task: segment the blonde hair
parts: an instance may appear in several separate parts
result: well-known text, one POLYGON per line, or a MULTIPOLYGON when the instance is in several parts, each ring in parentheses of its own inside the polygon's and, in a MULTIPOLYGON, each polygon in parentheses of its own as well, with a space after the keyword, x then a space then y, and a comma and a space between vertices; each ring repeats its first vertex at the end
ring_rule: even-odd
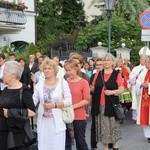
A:
POLYGON ((46 57, 42 63, 41 66, 42 70, 44 70, 44 68, 46 65, 50 65, 49 66, 54 68, 55 75, 57 75, 58 71, 58 66, 54 60, 50 59, 47 57, 46 57))
POLYGON ((32 54, 28 56, 30 57, 29 58, 33 57, 34 59, 35 57, 36 56, 32 54))
POLYGON ((117 63, 122 62, 122 66, 123 64, 123 59, 121 58, 117 58, 115 59, 116 65, 117 67, 118 65, 119 64, 117 63))
POLYGON ((84 64, 84 59, 80 54, 76 53, 75 53, 69 56, 70 61, 71 59, 75 59, 80 60, 78 61, 82 64, 84 64))
POLYGON ((80 71, 80 67, 79 69, 78 64, 75 60, 71 59, 73 60, 69 60, 65 62, 64 67, 66 71, 68 67, 70 67, 76 70, 78 75, 80 71))

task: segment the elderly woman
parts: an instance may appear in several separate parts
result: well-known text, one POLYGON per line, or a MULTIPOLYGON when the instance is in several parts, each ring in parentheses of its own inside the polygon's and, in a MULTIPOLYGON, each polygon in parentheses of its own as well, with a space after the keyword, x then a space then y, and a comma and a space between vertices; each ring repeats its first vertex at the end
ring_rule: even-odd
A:
POLYGON ((113 108, 111 100, 113 101, 113 103, 117 104, 119 103, 119 99, 118 95, 122 93, 123 91, 123 86, 121 74, 120 75, 119 71, 114 70, 115 60, 115 58, 110 54, 106 54, 103 58, 103 70, 99 72, 95 84, 95 90, 94 90, 92 107, 96 109, 93 110, 93 113, 95 116, 96 135, 98 142, 102 142, 103 146, 104 146, 104 150, 108 150, 108 145, 109 143, 113 143, 113 150, 118 150, 118 146, 117 141, 121 139, 121 135, 119 123, 117 120, 115 120, 113 108))
POLYGON ((58 79, 57 77, 58 67, 55 61, 45 58, 45 59, 42 64, 42 69, 44 73, 45 77, 45 80, 41 80, 36 84, 33 96, 34 101, 35 105, 39 104, 37 117, 37 121, 38 141, 38 149, 41 150, 65 150, 65 134, 66 126, 62 119, 62 110, 60 110, 64 107, 70 106, 72 104, 70 90, 67 82, 63 79, 58 79))
MULTIPOLYGON (((13 118, 13 119, 8 115, 10 110, 15 109, 19 109, 19 110, 23 109, 27 110, 28 116, 25 117, 34 116, 35 114, 35 106, 33 102, 32 95, 32 94, 29 88, 25 85, 24 85, 19 81, 21 77, 23 70, 23 69, 19 63, 15 61, 7 61, 4 65, 4 71, 3 78, 3 82, 8 85, 3 91, 1 96, 0 99, 0 144, 0 148, 1 150, 5 150, 9 149, 8 145, 9 142, 8 133, 9 133, 11 129, 12 134, 13 132, 14 142, 14 147, 11 149, 20 150, 27 150, 30 148, 24 144, 25 137, 25 133, 23 127, 23 122, 19 122, 18 119, 19 118, 13 118), (15 126, 16 121, 18 121, 18 124, 15 126), (20 97, 20 90, 22 95, 23 96, 20 97), (13 125, 12 127, 12 124, 9 123, 13 123, 13 125), (19 127, 22 127, 20 130, 19 127), (22 99, 19 98, 21 98, 22 97, 22 99)), ((9 145, 9 146, 13 146, 11 145, 9 145)))
MULTIPOLYGON (((85 106, 88 105, 88 104, 90 100, 90 88, 87 80, 82 78, 79 76, 80 70, 80 68, 75 60, 70 60, 65 63, 65 67, 67 75, 68 76, 67 81, 69 85, 72 96, 72 100, 73 106, 75 113, 75 118, 73 122, 74 132, 75 139, 76 143, 77 150, 88 150, 88 147, 85 138, 86 124, 86 111, 85 106)), ((66 149, 69 150, 71 149, 71 146, 67 143, 66 149)))

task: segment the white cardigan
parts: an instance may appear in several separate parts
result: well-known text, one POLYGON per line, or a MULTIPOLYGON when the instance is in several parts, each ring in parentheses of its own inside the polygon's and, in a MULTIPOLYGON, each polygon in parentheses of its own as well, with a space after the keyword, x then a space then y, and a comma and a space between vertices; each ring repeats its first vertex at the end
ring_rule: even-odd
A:
MULTIPOLYGON (((68 84, 64 79, 59 79, 58 84, 57 83, 56 87, 51 96, 53 102, 58 102, 63 100, 64 102, 64 106, 66 107, 72 105, 72 98, 68 84)), ((40 131, 41 123, 44 111, 44 107, 43 106, 44 102, 43 97, 43 91, 44 81, 41 81, 36 84, 35 89, 33 94, 33 98, 35 106, 37 106, 38 102, 39 104, 37 115, 37 132, 39 133, 40 131)), ((66 130, 66 126, 62 119, 62 113, 61 109, 57 108, 53 108, 52 111, 54 118, 54 120, 56 128, 56 133, 60 133, 62 131, 66 130)))

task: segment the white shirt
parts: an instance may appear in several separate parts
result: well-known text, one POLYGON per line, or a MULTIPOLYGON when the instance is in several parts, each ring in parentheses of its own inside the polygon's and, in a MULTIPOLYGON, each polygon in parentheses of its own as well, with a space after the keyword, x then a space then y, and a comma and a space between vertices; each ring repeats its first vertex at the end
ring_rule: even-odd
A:
MULTIPOLYGON (((3 76, 4 64, 0 67, 0 79, 3 79, 3 76)), ((0 90, 3 90, 6 86, 7 88, 7 85, 3 83, 0 83, 0 90)))

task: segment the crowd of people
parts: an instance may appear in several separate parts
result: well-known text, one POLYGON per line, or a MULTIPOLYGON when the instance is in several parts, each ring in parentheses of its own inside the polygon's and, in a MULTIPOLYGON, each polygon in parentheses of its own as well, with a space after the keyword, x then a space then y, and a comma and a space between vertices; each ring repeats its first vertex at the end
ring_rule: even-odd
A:
POLYGON ((121 104, 123 112, 126 116, 126 111, 132 111, 132 118, 134 122, 144 127, 144 134, 150 144, 150 51, 146 54, 140 54, 140 58, 139 65, 133 67, 128 59, 115 58, 112 54, 108 53, 101 57, 95 58, 91 58, 85 61, 83 57, 77 53, 70 53, 68 60, 60 61, 59 56, 54 56, 51 58, 44 56, 39 52, 36 53, 29 56, 28 60, 21 58, 16 59, 15 54, 10 54, 8 58, 6 59, 4 54, 0 53, 0 138, 0 149, 5 150, 11 149, 14 150, 29 150, 31 147, 24 142, 26 132, 24 130, 25 123, 29 123, 31 118, 36 117, 38 149, 41 150, 72 150, 73 141, 76 141, 76 150, 89 150, 86 140, 86 127, 88 118, 92 119, 90 136, 91 142, 91 149, 96 149, 99 142, 103 143, 103 150, 107 150, 110 148, 114 150, 119 150, 118 142, 121 138, 120 124, 122 124, 124 120, 116 120, 113 108, 113 104, 121 104), (62 117, 62 108, 68 107, 72 106, 74 110, 74 121, 70 124, 64 124, 62 117), (20 118, 20 110, 23 110, 23 116, 27 119, 20 118), (11 133, 13 136, 13 142, 16 144, 12 144, 11 133))

